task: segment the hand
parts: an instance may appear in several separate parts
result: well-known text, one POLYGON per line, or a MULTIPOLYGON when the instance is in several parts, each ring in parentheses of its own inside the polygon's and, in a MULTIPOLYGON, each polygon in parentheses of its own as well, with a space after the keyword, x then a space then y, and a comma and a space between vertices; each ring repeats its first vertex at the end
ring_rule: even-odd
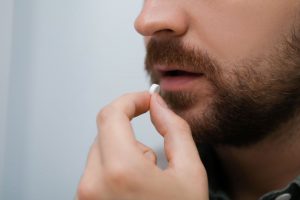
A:
POLYGON ((206 171, 201 161, 196 147, 192 138, 191 132, 187 123, 168 108, 160 96, 156 94, 151 95, 147 92, 143 92, 124 95, 107 106, 99 113, 97 120, 98 130, 99 130, 97 138, 92 146, 89 154, 86 168, 80 182, 77 194, 79 200, 208 200, 208 187, 206 171), (130 122, 131 119, 148 111, 150 109, 151 119, 158 132, 164 137, 164 146, 166 155, 168 162, 168 168, 163 170, 156 166, 156 157, 152 150, 139 142, 135 139, 130 122))

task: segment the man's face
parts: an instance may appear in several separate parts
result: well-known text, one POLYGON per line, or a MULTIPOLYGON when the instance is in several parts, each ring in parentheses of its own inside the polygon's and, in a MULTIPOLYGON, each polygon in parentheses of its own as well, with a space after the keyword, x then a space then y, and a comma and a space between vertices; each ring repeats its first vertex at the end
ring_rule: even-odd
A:
POLYGON ((300 103, 300 23, 300 1, 296 0, 219 0, 145 0, 143 9, 136 21, 135 27, 145 38, 147 48, 146 69, 150 76, 152 81, 161 85, 162 95, 172 109, 185 119, 190 125, 196 142, 205 142, 213 144, 224 144, 238 146, 250 145, 266 137, 292 118, 300 103))

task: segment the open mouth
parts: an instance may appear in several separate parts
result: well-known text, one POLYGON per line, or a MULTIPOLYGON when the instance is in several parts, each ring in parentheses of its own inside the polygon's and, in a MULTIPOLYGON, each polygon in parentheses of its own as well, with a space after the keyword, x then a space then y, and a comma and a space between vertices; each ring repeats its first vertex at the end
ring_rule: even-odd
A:
POLYGON ((202 79, 202 78, 204 74, 202 73, 196 73, 187 71, 179 70, 175 69, 177 70, 168 70, 160 71, 160 84, 162 89, 165 90, 170 90, 174 91, 177 90, 181 90, 185 89, 192 88, 194 87, 196 82, 195 81, 202 79))
POLYGON ((192 77, 201 76, 204 74, 200 73, 196 73, 190 72, 179 70, 171 70, 169 71, 162 71, 161 74, 162 77, 176 77, 187 76, 192 77))

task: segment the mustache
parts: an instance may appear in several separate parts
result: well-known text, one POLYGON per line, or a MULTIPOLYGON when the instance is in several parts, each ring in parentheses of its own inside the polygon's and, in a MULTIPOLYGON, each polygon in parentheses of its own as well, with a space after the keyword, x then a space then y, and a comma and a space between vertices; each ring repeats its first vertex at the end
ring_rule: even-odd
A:
POLYGON ((220 68, 215 60, 210 57, 207 53, 200 50, 194 47, 189 47, 183 44, 183 43, 179 38, 169 37, 163 38, 151 38, 146 47, 147 52, 145 60, 145 68, 147 72, 151 75, 153 72, 155 64, 156 65, 177 66, 178 70, 187 71, 191 71, 195 73, 200 73, 211 79, 211 78, 215 79, 217 74, 219 74, 219 70, 220 68))

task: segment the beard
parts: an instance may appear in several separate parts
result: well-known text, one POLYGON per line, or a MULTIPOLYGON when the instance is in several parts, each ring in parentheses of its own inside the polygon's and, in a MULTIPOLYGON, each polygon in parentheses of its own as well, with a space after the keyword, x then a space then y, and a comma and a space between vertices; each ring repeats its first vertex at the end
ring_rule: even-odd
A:
POLYGON ((266 138, 272 135, 284 124, 295 117, 297 110, 300 106, 300 40, 294 31, 290 40, 284 40, 281 45, 278 45, 269 53, 256 58, 240 61, 229 68, 224 64, 222 65, 215 59, 199 49, 185 46, 180 39, 171 37, 157 38, 152 38, 147 45, 147 53, 145 61, 145 68, 151 78, 151 82, 159 84, 160 80, 160 76, 153 66, 157 64, 170 66, 174 65, 182 67, 182 70, 189 69, 195 72, 202 73, 204 78, 209 82, 213 89, 214 93, 211 98, 202 98, 201 91, 194 90, 188 91, 162 91, 161 95, 172 110, 188 122, 192 132, 194 140, 197 145, 203 143, 211 145, 228 145, 236 147, 243 147, 253 145, 266 138))

